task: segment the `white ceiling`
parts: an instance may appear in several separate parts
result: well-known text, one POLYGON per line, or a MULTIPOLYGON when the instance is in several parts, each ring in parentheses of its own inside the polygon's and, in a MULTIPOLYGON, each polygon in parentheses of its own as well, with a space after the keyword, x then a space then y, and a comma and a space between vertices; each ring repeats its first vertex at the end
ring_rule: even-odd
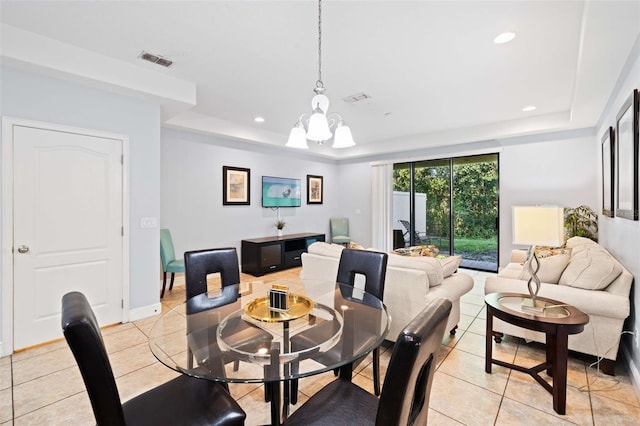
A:
MULTIPOLYGON (((640 1, 323 1, 323 78, 331 104, 328 110, 340 113, 350 126, 358 146, 343 151, 311 146, 310 153, 345 158, 542 132, 595 126, 640 31, 640 1), (506 30, 517 33, 515 40, 503 45, 493 44, 493 37, 506 30), (358 104, 346 104, 342 98, 362 91, 373 98, 358 104), (521 111, 527 105, 538 106, 534 113, 521 111)), ((124 75, 144 75, 140 84, 130 81, 120 84, 132 92, 151 93, 151 75, 159 76, 158 91, 169 91, 173 83, 178 83, 175 95, 162 95, 164 125, 283 147, 291 127, 302 113, 309 111, 317 74, 317 3, 313 1, 176 1, 46 2, 2 0, 0 9, 3 26, 2 55, 7 64, 40 66, 108 86, 119 65, 124 75), (165 56, 175 62, 169 70, 137 59, 142 50, 165 56), (30 33, 52 39, 51 44, 41 37, 29 45, 25 41, 30 33), (30 58, 15 59, 25 50, 35 52, 30 58), (266 119, 261 125, 252 120, 258 115, 266 119), (88 65, 75 65, 85 57, 88 65), (195 87, 196 99, 189 95, 195 87)))

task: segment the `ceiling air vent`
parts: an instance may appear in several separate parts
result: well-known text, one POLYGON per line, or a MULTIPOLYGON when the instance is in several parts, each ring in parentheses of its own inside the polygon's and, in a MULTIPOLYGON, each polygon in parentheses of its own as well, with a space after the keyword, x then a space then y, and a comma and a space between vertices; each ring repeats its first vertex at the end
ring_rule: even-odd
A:
POLYGON ((139 56, 140 59, 154 63, 169 68, 173 63, 174 62, 160 55, 156 55, 143 51, 139 56))
POLYGON ((350 95, 344 98, 342 98, 342 100, 348 103, 355 103, 370 99, 373 97, 369 95, 362 92, 356 94, 350 95))

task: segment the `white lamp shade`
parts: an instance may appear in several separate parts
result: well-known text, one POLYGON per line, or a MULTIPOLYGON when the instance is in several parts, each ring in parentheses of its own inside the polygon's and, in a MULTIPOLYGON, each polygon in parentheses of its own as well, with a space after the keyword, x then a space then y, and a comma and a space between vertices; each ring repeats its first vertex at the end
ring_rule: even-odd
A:
POLYGON ((345 125, 340 125, 335 129, 333 148, 345 148, 355 146, 355 143, 353 139, 352 134, 349 127, 345 125))
POLYGON ((286 144, 287 147, 302 149, 308 149, 307 141, 304 129, 301 125, 295 125, 291 130, 288 140, 286 144))
POLYGON ((309 119, 308 128, 306 135, 307 139, 315 141, 324 141, 329 140, 332 136, 328 123, 327 118, 318 107, 316 109, 309 119))
POLYGON ((543 206, 514 206, 512 218, 513 224, 513 244, 550 246, 553 247, 561 246, 564 242, 564 216, 563 208, 559 207, 543 206))

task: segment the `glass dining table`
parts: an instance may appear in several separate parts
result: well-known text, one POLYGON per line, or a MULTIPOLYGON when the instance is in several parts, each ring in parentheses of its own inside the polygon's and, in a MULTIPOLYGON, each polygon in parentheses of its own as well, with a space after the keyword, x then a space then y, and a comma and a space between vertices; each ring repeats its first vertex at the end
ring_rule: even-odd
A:
POLYGON ((381 344, 389 330, 390 318, 382 301, 357 287, 328 281, 285 279, 267 280, 236 284, 204 294, 182 303, 162 314, 151 330, 149 341, 151 351, 162 364, 185 375, 225 383, 265 383, 265 400, 270 401, 272 425, 279 425, 288 416, 290 400, 290 381, 340 368, 341 377, 351 378, 352 362, 364 356, 381 344), (288 289, 288 309, 271 309, 269 301, 269 292, 274 285, 288 289), (317 327, 313 344, 295 351, 291 350, 290 338, 317 327), (207 310, 197 309, 204 304, 195 298, 206 298, 207 310), (328 351, 334 352, 330 363, 323 355, 328 351))

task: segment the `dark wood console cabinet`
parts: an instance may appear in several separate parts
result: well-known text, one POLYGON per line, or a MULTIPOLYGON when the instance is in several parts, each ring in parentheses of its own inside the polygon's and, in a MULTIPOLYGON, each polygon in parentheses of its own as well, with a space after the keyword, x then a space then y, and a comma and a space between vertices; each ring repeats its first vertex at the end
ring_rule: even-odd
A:
POLYGON ((270 272, 294 267, 301 266, 301 254, 306 251, 308 246, 314 242, 319 241, 325 241, 325 234, 305 233, 292 234, 281 237, 269 237, 250 239, 241 241, 241 262, 242 272, 256 276, 260 276, 270 272))

